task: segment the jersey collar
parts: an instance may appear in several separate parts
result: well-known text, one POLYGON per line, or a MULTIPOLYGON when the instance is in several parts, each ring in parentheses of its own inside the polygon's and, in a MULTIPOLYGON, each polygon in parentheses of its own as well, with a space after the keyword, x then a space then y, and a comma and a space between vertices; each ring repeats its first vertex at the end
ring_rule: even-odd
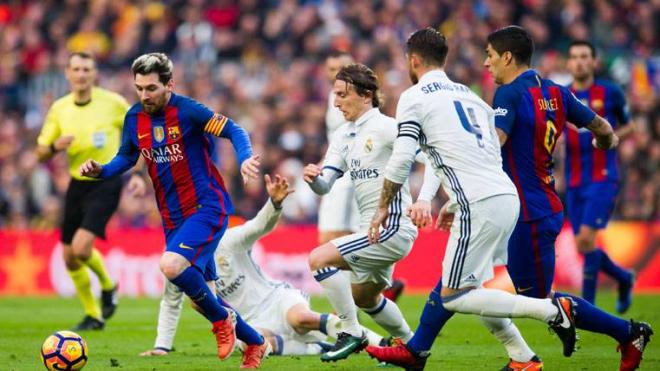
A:
POLYGON ((367 111, 355 121, 351 123, 356 128, 360 126, 373 117, 374 117, 380 112, 378 108, 374 107, 367 111))
POLYGON ((448 77, 446 73, 441 69, 435 69, 429 71, 424 74, 418 82, 418 84, 422 82, 431 79, 439 79, 437 78, 444 79, 448 79, 448 77))

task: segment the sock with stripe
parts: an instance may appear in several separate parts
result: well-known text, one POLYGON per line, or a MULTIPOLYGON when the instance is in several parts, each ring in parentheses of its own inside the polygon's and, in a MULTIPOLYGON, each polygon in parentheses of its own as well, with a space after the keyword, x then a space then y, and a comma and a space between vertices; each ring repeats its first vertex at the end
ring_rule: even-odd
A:
POLYGON ((93 246, 91 255, 89 259, 83 262, 86 265, 97 275, 102 290, 107 291, 113 289, 115 285, 114 281, 111 279, 108 273, 102 256, 100 252, 93 246))
POLYGON ((631 328, 629 322, 617 317, 611 315, 598 308, 579 297, 564 293, 556 292, 554 297, 571 297, 575 303, 575 320, 577 328, 589 331, 608 335, 620 343, 625 343, 630 340, 631 332, 631 328))
POLYGON ((613 262, 605 251, 599 248, 596 250, 601 252, 601 256, 600 269, 608 275, 616 280, 619 284, 624 283, 628 283, 632 277, 632 273, 613 262))
POLYGON ((532 359, 535 354, 529 347, 523 338, 521 334, 513 322, 508 318, 504 318, 484 317, 480 317, 482 322, 486 327, 505 348, 510 358, 515 361, 520 362, 526 362, 532 359))
POLYGON ((584 254, 583 279, 582 292, 582 297, 588 302, 593 304, 595 300, 596 289, 598 277, 598 273, 601 265, 601 251, 597 249, 584 254))
POLYGON ((557 307, 553 305, 551 299, 539 299, 527 297, 520 295, 514 295, 510 293, 499 289, 479 288, 459 292, 459 293, 449 296, 443 296, 442 299, 444 307, 455 312, 501 318, 513 317, 518 318, 533 318, 548 323, 554 319, 558 313, 557 307))
POLYGON ((442 304, 442 300, 440 296, 442 285, 442 281, 439 281, 435 288, 430 294, 422 313, 419 324, 412 339, 406 344, 410 349, 417 353, 430 351, 432 345, 445 323, 453 316, 454 312, 447 310, 442 304))
POLYGON ((85 314, 99 320, 102 320, 101 310, 99 305, 92 294, 90 277, 86 265, 81 265, 77 270, 67 270, 72 280, 78 296, 83 306, 85 314))
POLYGON ((211 291, 203 277, 202 273, 193 266, 189 266, 181 273, 176 277, 170 281, 180 288, 186 295, 202 309, 206 317, 213 323, 227 318, 228 314, 227 310, 220 305, 215 296, 211 291))
POLYGON ((362 308, 364 312, 370 315, 374 321, 394 337, 399 337, 405 342, 409 341, 413 335, 410 328, 397 305, 393 302, 381 295, 381 299, 377 305, 371 308, 362 308))
POLYGON ((349 279, 347 274, 332 267, 319 269, 314 273, 314 277, 323 288, 326 295, 341 322, 341 331, 349 334, 353 336, 362 336, 362 331, 357 319, 357 313, 353 298, 349 279))

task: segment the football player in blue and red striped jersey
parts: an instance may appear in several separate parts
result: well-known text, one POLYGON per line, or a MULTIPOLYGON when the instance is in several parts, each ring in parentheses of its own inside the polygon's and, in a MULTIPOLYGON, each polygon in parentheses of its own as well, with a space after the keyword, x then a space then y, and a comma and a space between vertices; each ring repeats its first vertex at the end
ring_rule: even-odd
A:
MULTIPOLYGON (((599 271, 603 271, 617 281, 619 289, 617 308, 618 313, 626 312, 631 303, 632 296, 633 274, 612 261, 604 250, 596 246, 596 236, 599 229, 605 228, 615 205, 618 188, 619 174, 615 149, 606 150, 594 148, 591 143, 594 136, 588 131, 580 129, 572 125, 566 125, 566 159, 565 163, 567 188, 566 198, 568 213, 575 236, 577 248, 584 256, 582 297, 594 304, 599 271)), ((599 115, 607 119, 616 130, 617 137, 622 138, 631 134, 633 130, 623 91, 612 82, 594 78, 594 72, 596 65, 596 51, 593 45, 587 41, 578 40, 572 42, 568 49, 568 59, 567 66, 574 79, 569 88, 581 101, 599 115)))
MULTIPOLYGON (((653 333, 649 324, 633 321, 629 322, 606 313, 581 298, 552 290, 555 261, 554 244, 563 223, 563 208, 554 188, 552 153, 558 139, 568 120, 579 127, 584 127, 594 134, 593 146, 602 149, 610 149, 616 146, 618 139, 609 123, 582 103, 566 88, 539 76, 537 72, 530 68, 534 45, 528 32, 519 26, 509 26, 495 31, 488 36, 487 55, 484 65, 494 77, 496 83, 501 85, 496 91, 493 103, 496 129, 500 140, 504 169, 516 185, 521 203, 521 211, 518 223, 509 241, 507 268, 518 294, 542 298, 547 297, 568 296, 577 303, 574 312, 576 326, 580 329, 609 335, 620 344, 621 358, 620 370, 632 370, 638 367, 645 347, 653 333)), ((573 349, 564 349, 564 354, 569 356, 573 349)))
POLYGON ((160 268, 164 275, 190 297, 195 306, 213 325, 212 330, 216 337, 219 359, 227 359, 233 350, 236 337, 248 344, 243 360, 244 367, 257 367, 269 350, 268 343, 235 312, 218 297, 210 287, 217 278, 213 257, 214 251, 228 224, 228 216, 234 210, 222 178, 211 160, 212 136, 224 137, 231 141, 236 151, 244 181, 257 176, 259 163, 258 156, 254 156, 247 132, 230 119, 209 109, 193 99, 173 93, 174 83, 172 79, 173 64, 164 53, 148 53, 137 58, 132 65, 135 87, 141 102, 134 105, 125 116, 121 145, 117 154, 109 163, 102 165, 90 159, 81 166, 81 174, 89 177, 107 178, 124 172, 135 164, 140 154, 144 159, 154 187, 166 238, 166 250, 160 259, 160 268))

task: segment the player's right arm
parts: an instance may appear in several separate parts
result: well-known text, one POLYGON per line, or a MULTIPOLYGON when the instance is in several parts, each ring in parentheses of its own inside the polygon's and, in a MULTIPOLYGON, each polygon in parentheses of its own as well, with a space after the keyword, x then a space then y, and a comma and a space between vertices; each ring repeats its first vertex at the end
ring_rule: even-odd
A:
POLYGON ((57 152, 65 150, 70 146, 74 139, 72 135, 61 136, 61 131, 58 118, 57 110, 55 107, 51 107, 47 115, 43 126, 37 141, 37 146, 36 153, 39 161, 43 162, 47 161, 54 156, 57 152))
POLYGON ((514 126, 516 115, 516 98, 513 89, 509 86, 500 86, 497 90, 493 99, 493 106, 495 117, 495 125, 500 145, 500 146, 504 146, 514 126))
POLYGON ((343 141, 341 140, 344 135, 342 129, 338 129, 333 136, 325 156, 324 164, 322 168, 315 164, 308 164, 303 171, 303 178, 314 192, 319 195, 323 195, 328 193, 337 179, 343 176, 348 167, 341 150, 340 146, 343 141))
POLYGON ((122 142, 118 152, 112 160, 108 164, 103 165, 94 160, 88 160, 83 163, 80 168, 80 175, 93 178, 109 178, 123 173, 128 170, 136 164, 139 154, 138 149, 130 137, 134 134, 134 130, 126 121, 122 131, 122 142))

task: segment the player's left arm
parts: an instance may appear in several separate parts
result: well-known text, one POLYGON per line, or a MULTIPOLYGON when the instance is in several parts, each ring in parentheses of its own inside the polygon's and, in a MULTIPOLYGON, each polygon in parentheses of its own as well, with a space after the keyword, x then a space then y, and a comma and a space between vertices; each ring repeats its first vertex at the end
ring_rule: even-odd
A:
POLYGON ((595 137, 593 143, 594 147, 601 149, 610 149, 615 147, 618 143, 618 139, 612 127, 607 120, 597 114, 576 98, 574 94, 567 89, 563 88, 566 111, 566 119, 578 127, 585 127, 592 132, 595 137))
POLYGON ((287 179, 276 174, 273 180, 267 173, 264 177, 264 179, 269 199, 254 218, 239 226, 230 228, 225 234, 221 240, 218 251, 224 249, 236 251, 245 251, 250 249, 257 240, 271 232, 277 224, 281 215, 283 201, 294 191, 290 186, 287 179))
POLYGON ((418 153, 416 156, 416 161, 424 164, 424 174, 423 183, 420 189, 416 202, 408 207, 407 214, 418 228, 423 228, 432 224, 432 204, 431 202, 437 193, 441 183, 440 179, 436 174, 427 156, 423 155, 418 148, 418 153))
POLYGON ((259 174, 259 165, 260 167, 259 155, 254 155, 249 136, 246 130, 229 118, 219 113, 215 113, 203 104, 192 100, 188 106, 191 117, 193 122, 202 125, 204 132, 208 133, 215 136, 229 139, 234 147, 244 183, 247 183, 250 178, 257 178, 259 174))

